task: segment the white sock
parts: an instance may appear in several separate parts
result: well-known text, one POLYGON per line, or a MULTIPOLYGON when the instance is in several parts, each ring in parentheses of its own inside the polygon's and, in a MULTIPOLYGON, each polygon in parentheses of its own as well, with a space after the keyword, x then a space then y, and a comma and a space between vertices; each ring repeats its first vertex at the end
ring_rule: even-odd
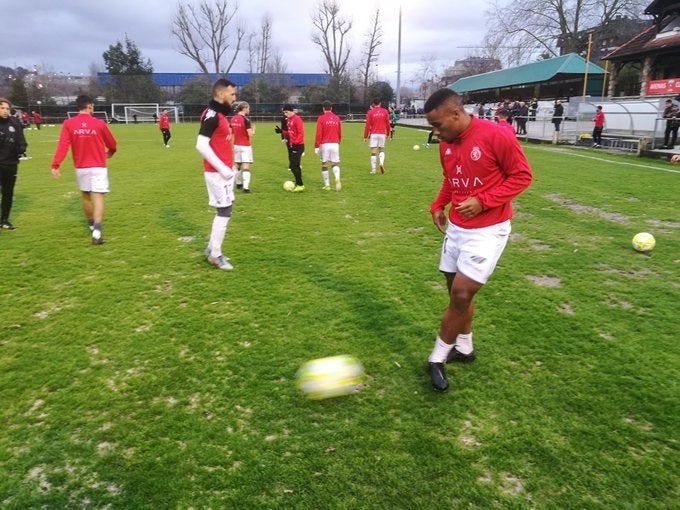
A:
POLYGON ((328 186, 330 185, 329 172, 327 169, 323 168, 321 174, 322 172, 322 178, 324 186, 328 186))
POLYGON ((215 258, 222 255, 221 247, 226 233, 228 223, 230 218, 216 215, 213 220, 209 244, 211 248, 211 257, 215 258))
POLYGON ((384 165, 385 157, 385 153, 383 152, 379 152, 379 162, 381 166, 384 165))
POLYGON ((242 172, 243 188, 245 189, 249 189, 250 182, 251 178, 251 172, 248 170, 243 170, 242 172))
POLYGON ((463 354, 467 355, 473 353, 472 332, 466 334, 459 334, 456 339, 455 346, 457 351, 463 354))
POLYGON ((428 358, 428 361, 432 363, 442 363, 446 362, 449 353, 454 345, 445 343, 438 335, 435 341, 434 347, 431 353, 428 358))
POLYGON ((376 155, 371 155, 370 161, 371 163, 371 171, 374 172, 376 171, 377 158, 376 155))
POLYGON ((338 165, 334 165, 332 168, 333 173, 336 181, 340 179, 340 168, 338 165))

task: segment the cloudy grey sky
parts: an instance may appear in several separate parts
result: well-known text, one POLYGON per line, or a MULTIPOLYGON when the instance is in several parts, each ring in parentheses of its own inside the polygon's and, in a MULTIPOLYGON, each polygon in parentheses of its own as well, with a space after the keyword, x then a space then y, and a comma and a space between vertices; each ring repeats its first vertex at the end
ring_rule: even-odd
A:
MULTIPOLYGON (((144 57, 151 59, 155 72, 198 72, 197 66, 191 60, 176 51, 176 44, 170 33, 172 20, 177 8, 177 1, 167 0, 2 0, 4 19, 0 52, 0 65, 14 68, 20 66, 31 69, 36 65, 41 71, 60 72, 75 75, 88 74, 92 64, 105 71, 102 53, 119 40, 123 42, 126 35, 137 44, 144 57)), ((474 54, 475 50, 463 47, 479 45, 486 30, 485 14, 486 0, 468 4, 462 0, 407 0, 402 2, 402 31, 401 84, 408 87, 422 75, 423 63, 427 62, 438 71, 456 60, 474 54)), ((237 15, 253 32, 259 28, 264 14, 269 14, 272 21, 272 45, 278 50, 291 73, 323 72, 325 67, 321 52, 311 41, 313 31, 311 16, 320 0, 240 0, 237 15)), ((379 78, 396 86, 397 66, 399 0, 340 0, 341 14, 354 22, 351 32, 352 62, 358 65, 362 47, 373 14, 379 6, 384 36, 376 71, 379 78)), ((244 51, 233 68, 232 72, 248 72, 244 51)))

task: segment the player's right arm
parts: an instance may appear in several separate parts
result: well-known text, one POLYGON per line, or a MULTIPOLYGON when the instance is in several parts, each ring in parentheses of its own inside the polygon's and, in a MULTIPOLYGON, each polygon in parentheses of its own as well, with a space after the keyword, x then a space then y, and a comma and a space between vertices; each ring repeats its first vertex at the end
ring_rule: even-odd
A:
POLYGON ((206 161, 227 180, 234 178, 234 171, 224 163, 216 154, 210 144, 211 138, 219 124, 218 114, 215 111, 207 109, 202 119, 196 144, 196 149, 206 161))

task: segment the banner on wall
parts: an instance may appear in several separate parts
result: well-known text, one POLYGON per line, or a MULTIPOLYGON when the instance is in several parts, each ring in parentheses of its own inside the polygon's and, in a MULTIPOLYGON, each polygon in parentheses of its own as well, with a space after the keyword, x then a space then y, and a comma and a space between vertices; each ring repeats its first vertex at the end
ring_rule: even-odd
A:
POLYGON ((680 78, 668 78, 668 79, 648 81, 647 85, 647 89, 646 91, 647 95, 667 95, 680 94, 680 78))

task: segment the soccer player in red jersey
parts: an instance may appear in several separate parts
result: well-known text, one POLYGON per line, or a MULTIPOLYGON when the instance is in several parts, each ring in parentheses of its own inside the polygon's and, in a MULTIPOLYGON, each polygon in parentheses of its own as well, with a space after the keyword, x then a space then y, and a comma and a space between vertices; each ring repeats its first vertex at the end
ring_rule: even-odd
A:
POLYGON ((332 112, 332 104, 328 99, 322 103, 323 113, 317 120, 315 140, 315 153, 319 155, 322 166, 321 170, 324 190, 330 190, 330 186, 329 167, 331 167, 334 175, 336 192, 341 190, 340 169, 339 144, 341 140, 341 122, 339 117, 332 112))
POLYGON ((233 188, 235 174, 233 167, 232 131, 227 117, 231 112, 231 106, 236 96, 236 85, 228 79, 218 79, 212 87, 213 98, 201 115, 199 132, 196 144, 196 148, 203 158, 204 174, 209 200, 209 205, 215 208, 216 213, 212 225, 209 243, 205 251, 206 258, 209 263, 222 270, 230 270, 234 268, 222 252, 222 245, 232 213, 232 206, 234 198, 234 192, 233 188))
POLYGON ((384 166, 385 156, 384 149, 387 136, 391 129, 390 122, 390 116, 388 110, 381 106, 381 99, 377 97, 373 99, 369 112, 367 113, 364 132, 364 142, 369 141, 369 145, 371 152, 370 162, 371 168, 370 174, 376 174, 376 168, 378 165, 382 174, 385 171, 384 166))
POLYGON ((593 148, 600 148, 602 141, 602 134, 604 127, 605 119, 605 115, 602 110, 604 109, 599 104, 596 108, 596 112, 593 120, 594 124, 594 128, 592 133, 593 141, 593 148))
POLYGON ((92 115, 94 108, 94 102, 92 98, 86 95, 81 95, 76 98, 76 105, 79 111, 78 115, 68 119, 63 122, 59 137, 56 151, 51 164, 51 172, 54 178, 60 178, 59 168, 70 147, 78 184, 81 194, 81 205, 90 228, 92 244, 98 245, 104 242, 102 234, 102 225, 104 209, 104 195, 109 192, 108 172, 106 166, 106 159, 112 157, 117 149, 117 144, 106 123, 92 115))
POLYGON ((168 110, 163 110, 160 115, 159 120, 159 128, 162 133, 164 146, 169 149, 169 141, 171 137, 169 117, 167 111, 168 110))
POLYGON ((244 193, 250 193, 250 185, 251 177, 250 166, 253 162, 253 153, 250 138, 255 133, 255 129, 251 124, 249 117, 249 103, 243 101, 237 104, 236 111, 238 113, 231 118, 230 123, 234 137, 234 161, 235 165, 234 169, 237 173, 237 188, 242 189, 244 193))
POLYGON ((440 161, 443 168, 443 180, 439 193, 429 208, 436 228, 445 235, 441 255, 439 269, 445 275, 450 297, 449 304, 442 317, 438 336, 428 360, 428 372, 434 389, 440 391, 448 389, 448 381, 444 368, 444 363, 455 361, 469 362, 475 359, 472 341, 473 298, 490 277, 502 253, 510 234, 511 200, 527 188, 532 181, 532 172, 513 131, 503 128, 492 122, 472 117, 465 112, 460 96, 449 89, 441 89, 431 95, 424 107, 427 119, 440 139, 440 161), (444 212, 449 206, 448 217, 444 212))
POLYGON ((287 129, 286 133, 288 146, 289 158, 289 167, 295 179, 295 187, 292 192, 302 192, 305 188, 302 178, 301 159, 304 152, 304 129, 302 120, 293 110, 291 105, 287 103, 282 109, 287 121, 287 129))

